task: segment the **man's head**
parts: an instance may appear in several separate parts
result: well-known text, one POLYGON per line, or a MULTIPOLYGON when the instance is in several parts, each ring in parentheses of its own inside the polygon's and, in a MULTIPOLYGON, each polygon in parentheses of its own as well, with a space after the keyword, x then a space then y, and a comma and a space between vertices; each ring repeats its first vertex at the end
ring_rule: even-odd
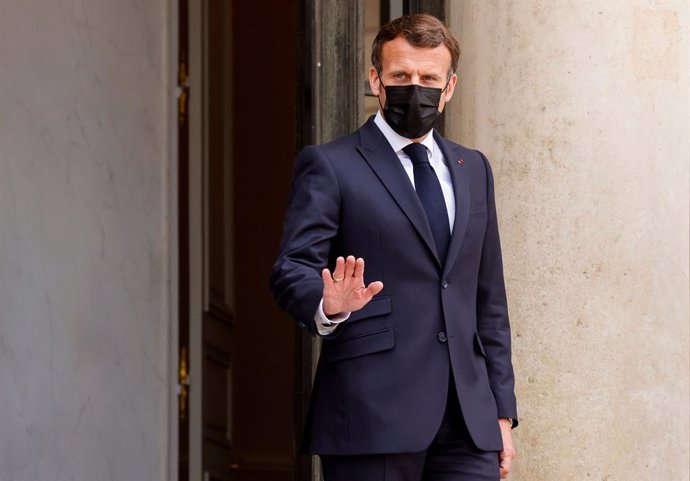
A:
POLYGON ((376 71, 381 72, 383 67, 382 54, 383 45, 399 36, 406 40, 411 46, 419 48, 433 48, 443 45, 448 51, 451 61, 448 72, 449 78, 457 69, 460 53, 459 44, 443 22, 430 15, 424 14, 402 16, 382 26, 373 42, 371 58, 372 64, 376 71))
POLYGON ((442 90, 438 104, 438 111, 443 111, 446 102, 452 97, 457 79, 456 72, 460 51, 458 42, 443 23, 433 16, 421 14, 400 17, 381 27, 373 43, 372 56, 372 65, 369 76, 370 84, 373 93, 378 96, 382 107, 386 107, 386 91, 384 87, 393 87, 411 85, 442 90))

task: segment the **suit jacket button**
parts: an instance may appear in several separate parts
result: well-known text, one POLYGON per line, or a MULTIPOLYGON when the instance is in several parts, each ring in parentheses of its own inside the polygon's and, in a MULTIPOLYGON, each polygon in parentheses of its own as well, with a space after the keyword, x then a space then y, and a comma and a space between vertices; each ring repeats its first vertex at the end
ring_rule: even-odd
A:
POLYGON ((445 332, 442 331, 438 333, 437 337, 439 341, 439 342, 444 343, 447 341, 447 336, 445 332))
POLYGON ((442 288, 444 289, 448 287, 448 282, 445 280, 443 280, 441 286, 442 284, 442 288))

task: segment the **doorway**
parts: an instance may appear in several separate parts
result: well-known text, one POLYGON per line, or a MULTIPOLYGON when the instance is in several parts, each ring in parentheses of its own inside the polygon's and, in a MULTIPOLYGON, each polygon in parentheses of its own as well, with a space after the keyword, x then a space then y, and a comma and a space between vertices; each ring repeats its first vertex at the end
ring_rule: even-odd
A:
POLYGON ((180 336, 180 403, 179 480, 217 481, 293 481, 295 440, 295 386, 297 334, 295 324, 276 307, 266 284, 277 251, 295 151, 295 67, 297 0, 258 2, 223 0, 180 0, 180 56, 185 78, 180 80, 182 91, 181 109, 189 114, 180 120, 180 336))
POLYGON ((295 154, 304 145, 324 142, 355 130, 378 105, 371 99, 365 103, 367 57, 363 53, 380 23, 400 13, 427 11, 443 18, 443 0, 271 0, 252 2, 241 0, 179 0, 179 115, 178 140, 179 292, 179 481, 302 481, 319 479, 318 459, 297 455, 297 445, 306 410, 319 343, 304 333, 275 305, 268 288, 268 276, 278 248, 295 154))

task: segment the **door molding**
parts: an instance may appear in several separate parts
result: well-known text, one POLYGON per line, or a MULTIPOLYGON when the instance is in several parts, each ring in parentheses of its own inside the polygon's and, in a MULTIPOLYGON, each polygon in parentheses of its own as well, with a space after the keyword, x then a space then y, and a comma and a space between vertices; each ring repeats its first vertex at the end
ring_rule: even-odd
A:
MULTIPOLYGON (((364 108, 364 84, 362 80, 363 65, 364 11, 364 0, 345 2, 337 0, 300 0, 298 22, 298 46, 296 54, 301 61, 301 68, 297 73, 297 150, 309 144, 323 143, 351 132, 359 126, 364 108), (342 98, 351 100, 343 103, 342 98)), ((297 332, 296 407, 296 431, 300 433, 306 417, 313 377, 320 349, 320 341, 301 331, 297 332)), ((318 481, 320 477, 320 466, 317 458, 298 454, 296 458, 295 479, 301 481, 318 481)))
POLYGON ((203 194, 202 190, 206 152, 204 135, 205 127, 204 98, 204 50, 203 39, 205 11, 205 0, 186 0, 188 7, 188 27, 189 101, 188 105, 189 131, 188 194, 187 205, 188 209, 187 240, 189 246, 187 259, 188 271, 188 282, 187 286, 188 298, 187 312, 189 344, 189 405, 187 410, 189 418, 189 481, 200 480, 202 475, 202 372, 203 318, 204 306, 203 291, 205 270, 204 265, 203 204, 203 194))
POLYGON ((186 137, 180 123, 180 107, 179 66, 182 60, 186 58, 186 32, 180 23, 186 16, 186 0, 168 0, 167 5, 169 13, 168 19, 169 43, 167 76, 169 80, 170 90, 167 98, 168 116, 168 186, 166 190, 168 215, 167 222, 169 244, 168 261, 168 297, 167 312, 161 313, 169 322, 168 370, 167 377, 169 386, 167 435, 168 439, 167 466, 167 479, 178 479, 179 475, 180 424, 179 419, 179 387, 178 382, 180 331, 180 304, 183 300, 180 295, 181 220, 180 215, 180 164, 184 161, 180 157, 186 143, 186 137))

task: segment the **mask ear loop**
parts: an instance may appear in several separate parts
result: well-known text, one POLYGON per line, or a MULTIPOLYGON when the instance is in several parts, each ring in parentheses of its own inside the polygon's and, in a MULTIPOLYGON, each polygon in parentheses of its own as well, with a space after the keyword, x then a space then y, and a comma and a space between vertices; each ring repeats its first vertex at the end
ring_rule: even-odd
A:
POLYGON ((441 93, 443 93, 447 88, 451 79, 454 74, 454 72, 449 75, 447 82, 443 89, 442 88, 441 93))
MULTIPOLYGON (((385 85, 384 85, 379 71, 377 71, 377 76, 379 81, 380 87, 384 89, 385 92, 385 85)), ((382 112, 384 109, 384 107, 381 103, 380 98, 380 92, 379 95, 377 97, 378 102, 381 110, 382 112)))

